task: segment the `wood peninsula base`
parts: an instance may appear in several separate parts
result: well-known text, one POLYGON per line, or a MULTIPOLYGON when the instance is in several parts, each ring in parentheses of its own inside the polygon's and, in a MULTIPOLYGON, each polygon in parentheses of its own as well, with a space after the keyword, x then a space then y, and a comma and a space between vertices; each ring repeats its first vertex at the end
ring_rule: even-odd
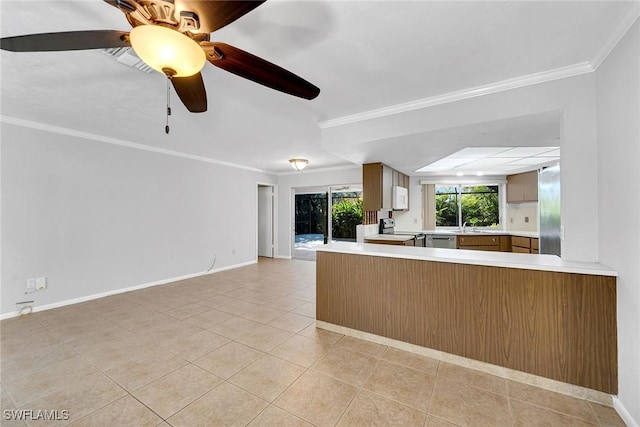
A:
MULTIPOLYGON (((555 271, 402 258, 395 254, 391 256, 369 255, 324 249, 317 252, 317 319, 322 321, 552 379, 612 394, 617 392, 616 275, 583 274, 572 272, 555 271)), ((413 255, 426 248, 404 248, 413 255)), ((360 245, 360 247, 380 247, 384 245, 360 245)))

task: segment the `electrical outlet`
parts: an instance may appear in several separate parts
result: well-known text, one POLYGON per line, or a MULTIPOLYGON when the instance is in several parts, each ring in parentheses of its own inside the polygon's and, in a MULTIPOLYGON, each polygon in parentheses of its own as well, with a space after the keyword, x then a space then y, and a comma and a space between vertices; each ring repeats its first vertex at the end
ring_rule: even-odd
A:
POLYGON ((38 291, 46 289, 47 285, 47 282, 46 277, 39 277, 35 279, 36 284, 35 286, 38 291))
POLYGON ((28 280, 27 278, 27 283, 26 287, 27 291, 31 291, 35 290, 36 286, 36 279, 34 278, 29 278, 28 280))

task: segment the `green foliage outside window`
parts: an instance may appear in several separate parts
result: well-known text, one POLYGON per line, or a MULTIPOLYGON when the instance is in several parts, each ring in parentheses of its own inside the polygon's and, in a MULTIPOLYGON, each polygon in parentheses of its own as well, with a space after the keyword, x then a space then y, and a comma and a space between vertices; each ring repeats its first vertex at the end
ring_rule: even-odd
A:
POLYGON ((334 204, 332 210, 332 237, 340 239, 356 239, 356 225, 361 224, 363 212, 362 205, 362 199, 361 197, 357 199, 349 198, 343 199, 334 204))
POLYGON ((436 187, 436 226, 458 226, 458 195, 455 187, 436 187))
POLYGON ((462 217, 462 223, 466 222, 467 226, 474 227, 487 227, 499 225, 499 197, 498 186, 476 186, 472 187, 436 187, 436 226, 459 226, 458 203, 458 198, 460 198, 460 206, 462 217))

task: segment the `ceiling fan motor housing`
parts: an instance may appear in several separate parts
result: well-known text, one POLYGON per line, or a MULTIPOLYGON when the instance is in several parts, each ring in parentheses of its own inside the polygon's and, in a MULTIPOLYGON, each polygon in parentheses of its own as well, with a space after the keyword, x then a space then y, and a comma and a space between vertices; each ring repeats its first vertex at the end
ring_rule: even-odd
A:
POLYGON ((183 33, 189 31, 198 31, 200 28, 200 21, 198 15, 192 11, 182 11, 176 16, 175 4, 173 0, 116 0, 118 6, 125 14, 130 24, 134 27, 141 25, 162 25, 169 26, 178 31, 183 33))

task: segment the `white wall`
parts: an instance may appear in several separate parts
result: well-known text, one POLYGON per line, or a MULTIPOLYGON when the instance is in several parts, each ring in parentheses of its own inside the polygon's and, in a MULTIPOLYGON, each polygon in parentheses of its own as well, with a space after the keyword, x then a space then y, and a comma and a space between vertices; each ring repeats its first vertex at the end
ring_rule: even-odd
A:
POLYGON ((538 223, 539 207, 537 202, 527 202, 525 203, 516 203, 506 204, 506 229, 513 231, 527 231, 538 232, 538 223))
POLYGON ((596 72, 597 95, 598 159, 599 227, 600 233, 599 256, 601 262, 610 266, 619 272, 617 284, 618 313, 619 401, 638 426, 640 424, 640 183, 637 172, 640 161, 640 25, 637 21, 596 72))
POLYGON ((328 186, 333 185, 358 184, 362 184, 362 169, 360 165, 354 165, 353 167, 335 168, 315 171, 306 169, 302 171, 293 173, 283 174, 278 177, 278 237, 278 241, 277 245, 278 251, 277 257, 288 258, 292 257, 291 248, 292 242, 295 230, 295 215, 293 203, 293 189, 301 187, 328 186))
POLYGON ((34 299, 37 307, 195 273, 206 271, 217 255, 216 268, 251 262, 256 260, 257 182, 275 182, 275 176, 217 164, 160 154, 2 123, 1 131, 2 239, 1 313, 6 315, 16 310, 15 302, 34 299), (25 295, 26 279, 46 275, 49 286, 47 290, 25 295))

